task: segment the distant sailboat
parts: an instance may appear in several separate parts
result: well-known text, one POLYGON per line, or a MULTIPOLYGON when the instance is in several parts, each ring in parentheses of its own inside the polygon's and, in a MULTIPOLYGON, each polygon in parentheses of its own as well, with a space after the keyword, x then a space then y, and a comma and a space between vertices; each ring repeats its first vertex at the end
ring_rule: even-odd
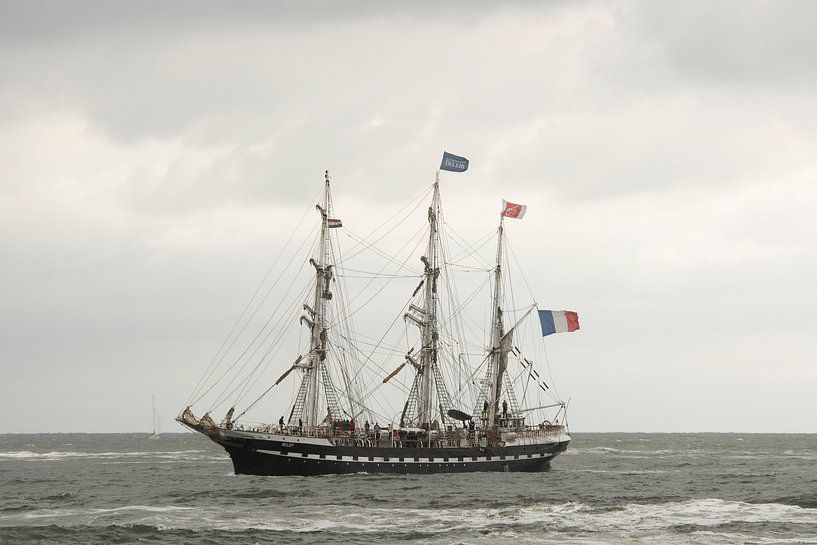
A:
POLYGON ((155 395, 152 395, 152 410, 153 426, 153 430, 151 435, 148 439, 158 439, 160 435, 161 431, 161 421, 160 416, 156 408, 155 401, 155 395))

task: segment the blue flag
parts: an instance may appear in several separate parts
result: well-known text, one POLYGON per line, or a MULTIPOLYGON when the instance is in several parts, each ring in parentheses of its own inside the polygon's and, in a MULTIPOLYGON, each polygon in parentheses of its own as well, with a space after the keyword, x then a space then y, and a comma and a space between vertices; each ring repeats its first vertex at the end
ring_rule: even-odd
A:
POLYGON ((440 166, 440 170, 452 171, 453 172, 463 172, 467 170, 470 162, 466 158, 454 155, 444 151, 442 161, 440 166))

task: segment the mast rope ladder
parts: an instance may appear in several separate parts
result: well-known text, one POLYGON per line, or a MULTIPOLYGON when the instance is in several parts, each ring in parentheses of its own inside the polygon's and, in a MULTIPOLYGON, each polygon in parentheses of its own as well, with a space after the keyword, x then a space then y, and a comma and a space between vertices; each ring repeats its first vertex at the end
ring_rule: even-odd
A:
POLYGON ((327 408, 329 415, 332 420, 339 420, 343 413, 340 407, 339 401, 334 387, 333 386, 326 365, 321 365, 320 367, 322 380, 327 403, 327 408))
POLYGON ((298 419, 303 419, 304 415, 304 409, 306 404, 306 400, 310 382, 309 378, 311 373, 314 371, 310 368, 306 370, 304 374, 288 420, 288 425, 292 426, 297 424, 298 419))
POLYGON ((413 383, 402 412, 401 419, 405 424, 409 423, 415 423, 417 416, 420 383, 423 375, 419 372, 415 374, 413 383))
POLYGON ((514 390, 507 372, 503 375, 504 383, 504 393, 508 402, 509 410, 509 415, 519 415, 520 407, 514 390))

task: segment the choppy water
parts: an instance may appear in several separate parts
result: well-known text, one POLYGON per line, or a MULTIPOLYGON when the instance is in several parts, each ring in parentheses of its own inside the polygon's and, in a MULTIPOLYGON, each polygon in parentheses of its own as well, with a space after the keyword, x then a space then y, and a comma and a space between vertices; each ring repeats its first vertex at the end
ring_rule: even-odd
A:
POLYGON ((435 476, 396 476, 358 475, 315 477, 253 477, 233 475, 229 459, 217 446, 194 434, 168 434, 155 441, 138 435, 92 435, 76 434, 0 435, 0 544, 126 543, 202 544, 395 543, 554 543, 817 544, 817 435, 657 434, 576 434, 568 452, 555 459, 550 474, 485 473, 435 476))

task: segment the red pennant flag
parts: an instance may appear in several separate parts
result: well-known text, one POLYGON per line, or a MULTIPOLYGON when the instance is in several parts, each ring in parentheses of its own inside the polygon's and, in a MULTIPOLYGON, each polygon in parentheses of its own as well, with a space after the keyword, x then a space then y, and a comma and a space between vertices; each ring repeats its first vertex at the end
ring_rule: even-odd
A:
POLYGON ((517 219, 522 219, 527 211, 527 206, 525 205, 508 202, 503 199, 503 210, 501 214, 502 216, 517 219))

